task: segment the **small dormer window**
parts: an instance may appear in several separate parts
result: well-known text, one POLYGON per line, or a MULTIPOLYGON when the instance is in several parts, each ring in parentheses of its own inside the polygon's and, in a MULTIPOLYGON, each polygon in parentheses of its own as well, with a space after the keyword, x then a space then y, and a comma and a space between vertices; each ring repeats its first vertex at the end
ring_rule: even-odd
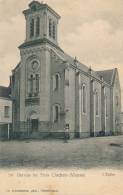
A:
POLYGON ((40 9, 41 3, 37 1, 33 1, 29 4, 29 8, 30 7, 32 11, 36 11, 39 7, 40 9))
POLYGON ((34 35, 34 19, 31 19, 30 26, 30 37, 33 37, 34 35))
POLYGON ((30 8, 34 11, 36 11, 36 5, 34 5, 30 8))

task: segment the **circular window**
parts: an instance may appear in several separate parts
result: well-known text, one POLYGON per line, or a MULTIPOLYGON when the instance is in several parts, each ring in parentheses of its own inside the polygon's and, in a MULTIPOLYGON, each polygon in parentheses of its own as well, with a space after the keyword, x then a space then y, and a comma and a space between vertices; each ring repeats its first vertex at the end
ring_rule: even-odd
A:
POLYGON ((32 68, 33 70, 37 70, 37 69, 39 65, 37 61, 33 61, 32 64, 32 68))

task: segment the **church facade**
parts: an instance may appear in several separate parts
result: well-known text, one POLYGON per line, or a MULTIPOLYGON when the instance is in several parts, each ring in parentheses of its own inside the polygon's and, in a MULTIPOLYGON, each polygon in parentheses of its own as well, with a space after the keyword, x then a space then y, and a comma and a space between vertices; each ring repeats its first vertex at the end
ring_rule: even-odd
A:
POLYGON ((85 137, 103 135, 108 135, 120 133, 121 93, 119 78, 117 69, 101 71, 95 71, 81 63, 76 58, 72 58, 61 49, 58 44, 58 24, 60 17, 53 9, 46 4, 33 1, 29 5, 28 9, 23 11, 26 21, 26 38, 24 43, 19 46, 21 59, 19 63, 12 72, 11 81, 11 92, 13 108, 12 121, 13 119, 13 132, 15 136, 38 138, 52 135, 56 136, 60 136, 63 134, 66 124, 69 128, 70 137, 85 137))

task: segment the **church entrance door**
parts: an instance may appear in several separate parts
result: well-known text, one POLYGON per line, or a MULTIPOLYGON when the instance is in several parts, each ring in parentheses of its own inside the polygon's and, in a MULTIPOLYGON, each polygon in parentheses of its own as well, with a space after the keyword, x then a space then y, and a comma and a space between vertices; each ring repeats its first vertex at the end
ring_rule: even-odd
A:
POLYGON ((37 132, 38 130, 39 122, 38 118, 37 113, 33 112, 30 117, 31 125, 31 131, 33 132, 37 132))
POLYGON ((38 131, 38 119, 31 119, 31 121, 32 131, 35 132, 33 131, 38 131))

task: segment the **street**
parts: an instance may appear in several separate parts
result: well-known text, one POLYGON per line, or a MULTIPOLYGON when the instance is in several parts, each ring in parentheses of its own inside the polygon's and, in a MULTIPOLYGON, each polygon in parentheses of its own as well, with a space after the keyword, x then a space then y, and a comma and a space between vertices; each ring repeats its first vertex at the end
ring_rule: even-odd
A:
POLYGON ((103 167, 104 168, 112 168, 123 169, 123 136, 113 136, 111 137, 99 137, 80 139, 75 139, 71 140, 70 139, 68 143, 64 143, 64 140, 54 140, 56 139, 48 140, 38 140, 16 141, 0 141, 0 168, 26 168, 30 167, 39 168, 82 168, 86 169, 103 167))

